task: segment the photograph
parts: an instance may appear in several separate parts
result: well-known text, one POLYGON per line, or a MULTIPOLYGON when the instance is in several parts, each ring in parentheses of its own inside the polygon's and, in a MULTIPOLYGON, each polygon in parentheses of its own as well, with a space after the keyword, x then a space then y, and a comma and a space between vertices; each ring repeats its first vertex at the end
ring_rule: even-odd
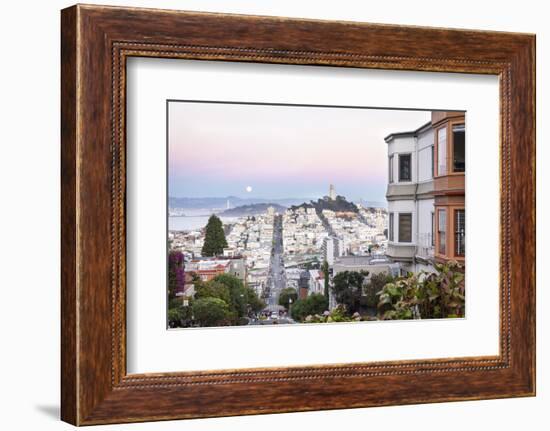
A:
POLYGON ((465 318, 465 173, 466 131, 464 111, 451 111, 341 106, 187 100, 167 100, 167 328, 186 328, 278 325, 397 320, 465 318))
POLYGON ((429 431, 550 431, 550 313, 550 270, 550 170, 543 166, 550 156, 550 10, 543 1, 443 3, 437 0, 380 2, 351 1, 241 0, 107 0, 98 4, 32 0, 3 2, 1 33, 3 38, 1 200, 2 370, 0 428, 9 431, 60 431, 95 426, 88 431, 336 431, 342 429, 429 431))

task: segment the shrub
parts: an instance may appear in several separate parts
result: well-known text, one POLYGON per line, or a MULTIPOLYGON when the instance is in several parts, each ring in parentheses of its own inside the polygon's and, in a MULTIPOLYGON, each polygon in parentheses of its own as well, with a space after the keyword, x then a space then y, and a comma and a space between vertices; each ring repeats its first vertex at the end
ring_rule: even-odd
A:
POLYGON ((457 262, 451 261, 444 264, 435 264, 437 273, 430 273, 422 271, 418 274, 410 274, 406 277, 397 278, 394 282, 386 284, 382 290, 378 292, 379 300, 378 304, 379 318, 386 320, 446 318, 464 317, 465 305, 465 291, 463 267, 457 262))
POLYGON ((344 322, 361 321, 362 317, 358 313, 354 313, 350 318, 346 311, 345 306, 339 305, 330 311, 325 311, 321 314, 316 314, 305 316, 307 317, 303 320, 307 323, 323 323, 344 322))

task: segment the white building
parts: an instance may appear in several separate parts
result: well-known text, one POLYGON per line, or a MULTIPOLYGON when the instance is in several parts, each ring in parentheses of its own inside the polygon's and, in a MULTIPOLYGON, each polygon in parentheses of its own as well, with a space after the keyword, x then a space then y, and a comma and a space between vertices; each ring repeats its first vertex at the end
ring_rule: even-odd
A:
POLYGON ((388 203, 388 238, 387 255, 395 261, 400 263, 403 271, 433 270, 432 264, 434 252, 434 184, 433 180, 434 168, 434 134, 430 122, 416 130, 408 132, 393 133, 384 138, 388 146, 388 186, 386 196, 388 203))
POLYGON ((336 237, 326 237, 323 241, 322 251, 324 260, 328 262, 329 265, 333 265, 335 258, 340 256, 339 241, 336 237))
POLYGON ((324 279, 323 272, 314 268, 313 270, 309 270, 309 284, 308 295, 317 294, 324 294, 324 279))

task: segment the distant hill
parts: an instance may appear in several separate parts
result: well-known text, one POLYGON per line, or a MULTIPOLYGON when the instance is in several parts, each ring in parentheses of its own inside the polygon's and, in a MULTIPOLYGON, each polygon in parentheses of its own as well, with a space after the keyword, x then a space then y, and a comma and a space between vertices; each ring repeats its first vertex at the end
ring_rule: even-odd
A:
POLYGON ((308 203, 304 203, 296 206, 292 206, 291 209, 295 210, 301 207, 304 208, 315 208, 316 212, 319 213, 326 209, 327 210, 331 210, 337 212, 358 212, 358 207, 352 202, 347 201, 345 197, 339 195, 333 200, 329 199, 326 197, 313 202, 313 200, 308 203))
POLYGON ((308 200, 307 198, 288 198, 274 199, 252 198, 241 198, 234 196, 228 196, 224 197, 199 197, 195 198, 185 197, 169 197, 169 208, 194 209, 222 209, 227 207, 227 203, 229 202, 230 208, 258 204, 272 204, 287 207, 300 204, 308 200))
POLYGON ((225 216, 233 216, 237 217, 257 215, 265 213, 269 207, 274 207, 275 211, 281 213, 285 211, 286 207, 278 204, 270 203, 259 203, 257 204, 245 205, 225 210, 219 214, 225 216))

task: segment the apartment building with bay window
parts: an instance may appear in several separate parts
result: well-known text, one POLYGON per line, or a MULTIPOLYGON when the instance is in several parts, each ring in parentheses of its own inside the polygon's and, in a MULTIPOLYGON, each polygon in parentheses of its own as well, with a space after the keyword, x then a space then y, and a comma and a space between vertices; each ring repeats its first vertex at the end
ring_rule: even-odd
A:
POLYGON ((388 203, 388 245, 386 254, 395 262, 399 262, 402 272, 423 270, 432 271, 434 261, 442 261, 454 259, 464 262, 465 215, 464 206, 464 174, 465 170, 464 143, 464 112, 433 111, 431 121, 412 131, 392 133, 385 138, 388 150, 388 185, 386 195, 388 203))
POLYGON ((434 131, 435 140, 434 200, 436 229, 435 236, 435 260, 441 262, 455 260, 464 263, 465 255, 465 235, 466 231, 465 218, 465 116, 463 112, 436 111, 432 113, 432 127, 434 131))

